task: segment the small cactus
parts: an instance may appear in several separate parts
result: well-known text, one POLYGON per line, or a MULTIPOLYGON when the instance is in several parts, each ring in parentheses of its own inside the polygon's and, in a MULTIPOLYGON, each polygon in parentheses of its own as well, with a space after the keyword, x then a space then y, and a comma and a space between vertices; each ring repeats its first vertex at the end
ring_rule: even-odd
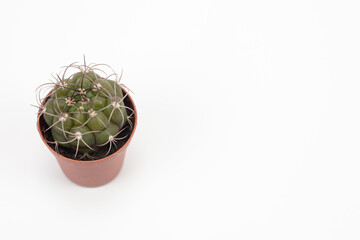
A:
POLYGON ((56 74, 54 82, 45 84, 40 87, 38 98, 40 112, 39 119, 42 115, 47 125, 45 132, 50 131, 53 141, 47 141, 53 144, 56 151, 60 148, 65 148, 73 152, 75 158, 81 156, 91 160, 92 154, 104 148, 107 149, 105 156, 109 154, 113 145, 116 147, 116 142, 127 137, 122 134, 126 128, 132 128, 132 123, 131 118, 135 112, 123 103, 128 93, 124 95, 120 83, 122 73, 119 77, 108 65, 102 64, 91 64, 87 66, 84 59, 84 65, 79 65, 74 63, 66 67, 62 74, 56 74), (41 91, 44 88, 50 87, 52 92, 47 96, 45 104, 42 104, 41 91), (111 69, 112 73, 109 75, 98 67, 105 67, 111 69), (68 71, 76 69, 74 73, 66 77, 68 71))

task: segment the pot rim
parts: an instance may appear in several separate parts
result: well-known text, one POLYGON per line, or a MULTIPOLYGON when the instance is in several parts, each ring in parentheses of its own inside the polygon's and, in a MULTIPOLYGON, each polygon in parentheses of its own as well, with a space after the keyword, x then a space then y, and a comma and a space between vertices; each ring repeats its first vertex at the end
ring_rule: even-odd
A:
MULTIPOLYGON (((110 155, 107 156, 96 160, 86 161, 77 160, 66 157, 58 153, 51 147, 50 147, 42 133, 40 127, 40 117, 39 119, 40 112, 40 108, 38 112, 37 129, 42 140, 50 151, 55 155, 67 160, 79 163, 87 164, 91 163, 100 162, 114 156, 114 155, 127 148, 127 146, 130 142, 135 132, 137 125, 137 112, 136 107, 133 100, 130 95, 130 94, 127 95, 133 107, 134 113, 134 125, 131 133, 130 136, 122 147, 110 155)), ((43 104, 45 104, 45 102, 52 91, 50 91, 44 99, 42 103, 43 104)), ((122 91, 126 94, 128 93, 123 87, 121 87, 122 91)))

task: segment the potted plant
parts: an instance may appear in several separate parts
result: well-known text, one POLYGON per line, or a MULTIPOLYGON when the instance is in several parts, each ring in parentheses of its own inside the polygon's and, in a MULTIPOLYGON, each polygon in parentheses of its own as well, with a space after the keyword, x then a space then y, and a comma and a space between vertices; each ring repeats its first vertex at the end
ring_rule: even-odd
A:
POLYGON ((122 167, 127 147, 135 131, 137 120, 137 112, 133 101, 129 94, 129 89, 120 82, 122 74, 118 75, 107 64, 91 64, 87 65, 84 58, 84 64, 74 63, 64 67, 63 71, 56 75, 51 83, 46 83, 40 86, 37 91, 38 113, 37 128, 41 138, 50 151, 54 154, 65 175, 74 182, 82 186, 93 187, 105 184, 113 179, 119 172, 122 167), (43 96, 44 90, 49 91, 43 96))

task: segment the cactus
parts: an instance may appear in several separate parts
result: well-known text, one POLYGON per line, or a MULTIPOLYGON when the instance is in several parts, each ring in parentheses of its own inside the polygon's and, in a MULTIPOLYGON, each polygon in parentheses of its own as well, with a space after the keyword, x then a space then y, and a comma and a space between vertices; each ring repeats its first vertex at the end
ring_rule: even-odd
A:
POLYGON ((127 128, 132 128, 131 118, 135 112, 123 103, 128 93, 124 94, 121 87, 125 87, 120 82, 122 74, 119 77, 108 65, 102 64, 91 64, 87 66, 84 58, 84 64, 80 65, 74 63, 66 67, 62 73, 58 74, 54 77, 55 81, 43 85, 38 88, 38 103, 40 111, 39 119, 42 115, 47 125, 45 132, 50 132, 53 140, 48 142, 53 144, 56 151, 60 148, 65 149, 72 152, 74 158, 81 156, 90 159, 93 153, 105 148, 107 149, 105 156, 109 154, 114 144, 115 148, 117 141, 128 137, 121 134, 127 128), (41 92, 44 88, 48 89, 50 86, 51 92, 47 95, 45 104, 42 104, 44 99, 41 98, 41 92), (113 71, 109 75, 99 67, 105 67, 113 71), (67 78, 67 73, 72 70, 76 71, 67 78))

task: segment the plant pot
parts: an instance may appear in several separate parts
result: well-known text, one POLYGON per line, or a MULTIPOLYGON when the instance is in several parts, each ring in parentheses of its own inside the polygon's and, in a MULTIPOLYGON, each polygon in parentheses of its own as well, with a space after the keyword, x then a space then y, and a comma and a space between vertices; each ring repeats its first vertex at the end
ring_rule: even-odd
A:
MULTIPOLYGON (((109 182, 117 176, 122 167, 124 160, 127 148, 134 134, 137 123, 137 113, 135 105, 130 95, 128 95, 124 100, 125 104, 134 110, 134 118, 133 127, 127 140, 117 151, 110 155, 100 159, 88 161, 75 160, 64 156, 55 151, 48 143, 44 134, 45 124, 42 115, 37 122, 37 128, 42 140, 49 150, 53 153, 65 175, 76 184, 87 187, 95 187, 103 185, 109 182)), ((122 89, 123 93, 126 94, 126 90, 122 89)), ((47 99, 47 97, 43 102, 44 105, 47 99)), ((40 114, 39 110, 38 117, 40 114)))

